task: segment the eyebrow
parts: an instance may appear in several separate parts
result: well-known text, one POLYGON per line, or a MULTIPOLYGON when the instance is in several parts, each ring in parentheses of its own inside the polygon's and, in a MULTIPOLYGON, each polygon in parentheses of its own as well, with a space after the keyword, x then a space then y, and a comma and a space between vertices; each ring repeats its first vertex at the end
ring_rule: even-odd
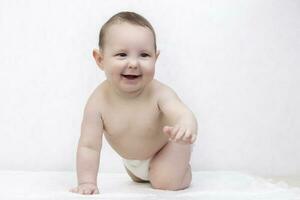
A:
POLYGON ((126 49, 120 48, 121 49, 118 48, 113 50, 118 52, 121 51, 128 51, 126 49))
MULTIPOLYGON (((122 48, 117 48, 112 51, 117 52, 123 52, 123 51, 127 52, 129 50, 122 48)), ((138 52, 143 52, 152 53, 152 51, 148 49, 139 49, 138 52)))

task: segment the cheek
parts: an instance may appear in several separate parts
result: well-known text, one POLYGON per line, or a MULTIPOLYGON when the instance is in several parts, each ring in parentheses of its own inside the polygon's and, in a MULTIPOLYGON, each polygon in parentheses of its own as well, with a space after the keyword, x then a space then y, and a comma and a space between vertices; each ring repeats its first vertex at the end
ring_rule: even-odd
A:
POLYGON ((155 62, 151 61, 147 62, 144 63, 144 67, 143 70, 144 74, 151 75, 153 75, 155 71, 155 62))
POLYGON ((154 66, 150 68, 149 68, 148 72, 147 72, 149 76, 152 76, 153 78, 155 71, 155 66, 154 66))
POLYGON ((121 72, 123 68, 124 64, 123 62, 117 61, 114 61, 107 63, 107 72, 112 75, 120 75, 121 72))

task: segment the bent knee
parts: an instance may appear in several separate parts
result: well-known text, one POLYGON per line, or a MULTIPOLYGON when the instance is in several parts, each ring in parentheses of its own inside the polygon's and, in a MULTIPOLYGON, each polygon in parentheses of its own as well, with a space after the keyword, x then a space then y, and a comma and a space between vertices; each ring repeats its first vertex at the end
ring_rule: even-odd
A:
POLYGON ((156 189, 165 190, 170 190, 174 191, 181 190, 188 188, 190 186, 190 182, 182 184, 184 183, 180 182, 182 183, 172 183, 164 181, 150 181, 152 188, 156 189))
POLYGON ((187 188, 190 186, 192 178, 191 171, 188 171, 183 178, 179 180, 174 178, 175 177, 169 177, 160 176, 150 177, 150 181, 151 185, 154 189, 169 190, 173 190, 173 191, 186 189, 187 188))

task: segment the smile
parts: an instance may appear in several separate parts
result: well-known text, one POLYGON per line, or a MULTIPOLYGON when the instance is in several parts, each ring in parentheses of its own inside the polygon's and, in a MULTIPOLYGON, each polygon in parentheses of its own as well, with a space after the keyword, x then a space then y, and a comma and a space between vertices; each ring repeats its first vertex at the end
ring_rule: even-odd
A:
POLYGON ((121 76, 127 79, 132 80, 136 79, 142 76, 140 75, 129 75, 121 74, 121 76))

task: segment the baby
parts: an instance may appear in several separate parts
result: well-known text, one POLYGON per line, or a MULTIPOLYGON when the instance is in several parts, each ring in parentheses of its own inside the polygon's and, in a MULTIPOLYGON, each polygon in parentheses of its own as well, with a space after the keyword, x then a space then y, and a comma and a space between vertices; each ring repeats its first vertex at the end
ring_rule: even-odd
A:
POLYGON ((133 12, 121 12, 110 18, 101 29, 99 39, 99 49, 93 49, 93 56, 100 69, 105 72, 106 78, 94 91, 89 98, 85 107, 77 153, 77 168, 78 186, 69 191, 82 194, 98 194, 97 176, 103 135, 114 150, 122 157, 126 171, 134 182, 150 182, 152 188, 166 190, 180 190, 189 187, 192 177, 190 162, 192 146, 196 139, 197 131, 197 122, 195 116, 181 101, 173 90, 157 80, 153 79, 155 71, 155 64, 159 54, 156 45, 156 39, 154 30, 150 23, 143 17, 133 12))

